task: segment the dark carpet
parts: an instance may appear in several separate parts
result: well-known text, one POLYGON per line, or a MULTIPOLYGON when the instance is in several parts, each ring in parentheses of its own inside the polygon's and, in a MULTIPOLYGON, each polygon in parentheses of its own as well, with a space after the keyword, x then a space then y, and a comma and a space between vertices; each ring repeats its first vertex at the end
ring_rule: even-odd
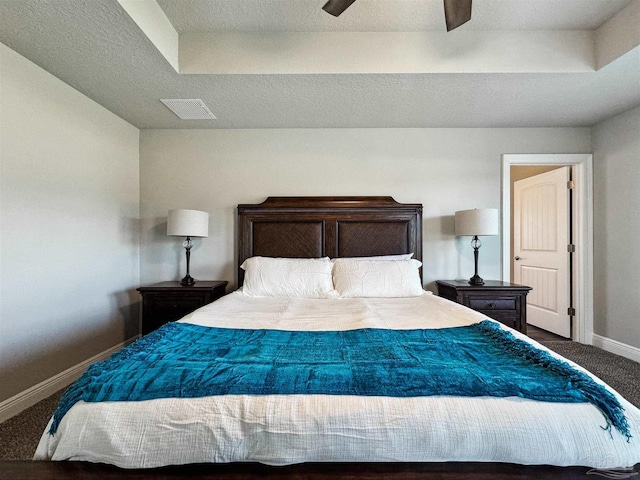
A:
POLYGON ((546 341, 541 343, 550 349, 584 367, 609 385, 635 406, 640 408, 640 363, 628 359, 605 351, 596 347, 569 341, 546 341))
MULTIPOLYGON (((625 358, 610 353, 595 347, 568 341, 541 341, 544 345, 585 368, 607 383, 633 404, 640 408, 640 364, 625 358)), ((0 460, 31 460, 41 436, 49 420, 56 407, 62 392, 58 392, 16 416, 0 424, 0 460)))
POLYGON ((60 391, 43 400, 13 417, 0 424, 0 460, 31 460, 44 430, 59 401, 63 391, 60 391))

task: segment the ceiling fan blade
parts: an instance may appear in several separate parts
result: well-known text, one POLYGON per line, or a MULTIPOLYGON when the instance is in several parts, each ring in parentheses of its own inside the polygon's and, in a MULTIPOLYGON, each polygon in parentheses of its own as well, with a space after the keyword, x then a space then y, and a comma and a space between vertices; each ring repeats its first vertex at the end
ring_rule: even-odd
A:
POLYGON ((450 31, 458 27, 467 22, 471 19, 472 5, 472 0, 444 0, 444 7, 447 31, 450 31))
POLYGON ((322 8, 328 13, 332 15, 337 17, 345 11, 351 4, 355 2, 355 0, 329 0, 322 8))

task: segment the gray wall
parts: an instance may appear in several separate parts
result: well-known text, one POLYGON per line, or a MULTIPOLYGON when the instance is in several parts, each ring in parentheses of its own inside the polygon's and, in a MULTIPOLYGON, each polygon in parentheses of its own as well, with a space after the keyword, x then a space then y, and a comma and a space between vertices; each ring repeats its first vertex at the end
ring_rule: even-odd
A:
MULTIPOLYGON (((188 208, 210 211, 210 237, 197 240, 192 254, 191 273, 197 278, 235 280, 235 208, 237 204, 262 202, 267 196, 306 195, 392 195, 398 202, 422 203, 424 207, 424 280, 427 288, 434 289, 435 279, 468 278, 473 275, 473 258, 470 238, 454 236, 453 214, 456 210, 486 207, 499 208, 501 155, 505 153, 582 153, 591 151, 589 128, 493 129, 282 129, 260 130, 146 130, 141 132, 140 157, 141 179, 141 281, 145 284, 184 276, 184 253, 180 240, 166 236, 166 214, 170 208, 188 208)), ((480 274, 487 279, 500 279, 500 242, 498 237, 486 237, 480 253, 480 274)))
POLYGON ((640 349, 640 251, 637 244, 640 239, 640 106, 625 113, 604 121, 593 128, 594 186, 594 333, 640 349))
POLYGON ((0 402, 79 363, 138 333, 138 296, 134 289, 139 285, 139 131, 0 43, 0 402))

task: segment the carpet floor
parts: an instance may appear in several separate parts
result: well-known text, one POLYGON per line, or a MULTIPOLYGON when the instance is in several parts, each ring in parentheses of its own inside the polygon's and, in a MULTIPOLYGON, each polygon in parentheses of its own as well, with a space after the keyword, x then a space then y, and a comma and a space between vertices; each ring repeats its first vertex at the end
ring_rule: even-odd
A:
MULTIPOLYGON (((544 345, 587 369, 607 383, 624 397, 640 409, 640 363, 610 353, 595 347, 568 341, 542 341, 544 345)), ((0 424, 0 460, 31 460, 44 429, 56 407, 62 392, 58 392, 12 418, 0 424)))

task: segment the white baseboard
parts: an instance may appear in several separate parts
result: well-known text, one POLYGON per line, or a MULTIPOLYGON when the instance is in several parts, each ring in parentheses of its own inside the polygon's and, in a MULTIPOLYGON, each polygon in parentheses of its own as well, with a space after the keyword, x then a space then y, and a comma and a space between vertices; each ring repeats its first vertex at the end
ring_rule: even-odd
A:
POLYGON ((640 348, 634 347, 612 339, 595 334, 592 334, 592 345, 614 354, 616 354, 640 363, 640 348))
POLYGON ((14 416, 60 390, 68 386, 80 377, 89 365, 96 362, 107 358, 114 353, 139 338, 139 335, 96 355, 52 377, 31 387, 0 403, 0 423, 14 416))

